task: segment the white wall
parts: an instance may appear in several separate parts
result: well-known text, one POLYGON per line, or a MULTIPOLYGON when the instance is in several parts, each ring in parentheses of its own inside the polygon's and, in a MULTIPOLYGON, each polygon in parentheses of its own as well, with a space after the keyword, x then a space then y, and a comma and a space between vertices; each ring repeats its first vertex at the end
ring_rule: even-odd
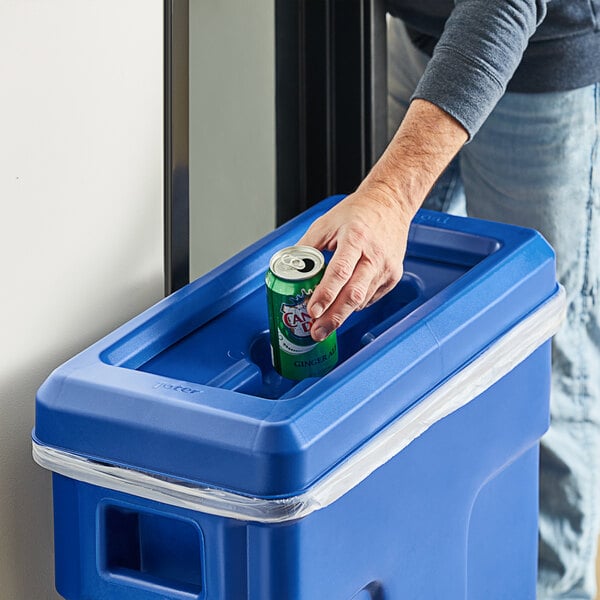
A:
POLYGON ((30 448, 35 390, 54 367, 108 331, 158 300, 162 294, 162 0, 0 0, 0 481, 0 598, 8 600, 54 600, 50 475, 32 462, 30 448))
POLYGON ((190 278, 195 278, 273 229, 275 222, 275 28, 274 1, 267 0, 190 0, 190 278))

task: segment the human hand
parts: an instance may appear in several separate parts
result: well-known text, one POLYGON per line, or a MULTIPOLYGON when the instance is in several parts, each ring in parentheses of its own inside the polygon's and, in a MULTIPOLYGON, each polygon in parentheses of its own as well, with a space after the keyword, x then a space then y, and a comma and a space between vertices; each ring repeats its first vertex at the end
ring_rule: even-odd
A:
POLYGON ((401 278, 410 222, 429 191, 452 158, 468 139, 468 133, 459 121, 431 102, 418 98, 412 101, 401 125, 388 146, 356 191, 314 222, 298 243, 335 252, 323 277, 313 293, 306 309, 314 320, 310 335, 319 342, 341 325, 351 313, 373 303, 394 287, 401 278))
POLYGON ((314 222, 298 243, 334 252, 323 278, 311 296, 307 308, 314 320, 310 335, 317 341, 321 341, 341 325, 352 312, 370 305, 394 288, 401 277, 409 227, 412 214, 406 210, 396 201, 374 190, 365 191, 360 188, 314 222))

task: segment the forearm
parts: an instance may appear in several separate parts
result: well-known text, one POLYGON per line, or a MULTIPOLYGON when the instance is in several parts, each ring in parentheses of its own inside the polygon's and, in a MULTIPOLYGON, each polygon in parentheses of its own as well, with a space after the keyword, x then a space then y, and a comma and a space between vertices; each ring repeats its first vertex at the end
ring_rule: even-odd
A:
POLYGON ((378 201, 393 205, 403 212, 408 220, 412 218, 437 180, 448 164, 468 139, 468 133, 460 123, 435 105, 425 100, 415 99, 411 104, 401 125, 385 151, 358 188, 356 192, 367 195, 378 201))
POLYGON ((307 308, 315 320, 310 333, 315 340, 322 340, 355 310, 360 309, 377 300, 394 287, 401 277, 410 222, 435 182, 450 161, 467 139, 467 132, 458 122, 434 105, 424 100, 415 100, 411 105, 401 126, 386 150, 356 191, 314 222, 299 243, 335 252, 322 280, 314 292, 307 308))

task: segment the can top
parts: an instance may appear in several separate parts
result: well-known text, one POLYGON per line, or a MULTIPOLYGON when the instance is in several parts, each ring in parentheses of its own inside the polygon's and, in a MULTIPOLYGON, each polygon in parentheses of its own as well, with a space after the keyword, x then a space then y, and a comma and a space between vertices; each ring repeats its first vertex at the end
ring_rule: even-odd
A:
POLYGON ((271 258, 269 267, 273 274, 279 278, 291 281, 297 281, 310 279, 321 271, 325 264, 325 260, 323 254, 318 250, 309 246, 292 246, 283 249, 275 253, 271 258))

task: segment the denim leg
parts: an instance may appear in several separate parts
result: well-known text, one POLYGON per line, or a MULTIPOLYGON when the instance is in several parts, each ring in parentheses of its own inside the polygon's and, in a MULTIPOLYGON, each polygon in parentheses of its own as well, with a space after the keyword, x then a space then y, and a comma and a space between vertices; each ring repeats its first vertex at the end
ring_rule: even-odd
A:
MULTIPOLYGON (((408 109, 410 98, 427 64, 429 57, 413 45, 408 36, 404 25, 400 19, 389 16, 387 30, 388 56, 388 138, 392 138, 408 109)), ((463 216, 466 214, 464 191, 460 174, 460 163, 457 157, 452 161, 438 180, 423 204, 424 208, 441 211, 463 216)))
POLYGON ((387 28, 387 38, 388 70, 387 74, 388 92, 388 138, 392 138, 407 111, 411 97, 427 65, 429 57, 413 45, 401 20, 388 15, 387 28))
MULTIPOLYGON (((595 557, 600 515, 600 227, 599 85, 573 91, 550 94, 506 94, 479 132, 442 176, 425 202, 424 207, 462 213, 463 183, 467 196, 468 211, 471 216, 519 224, 540 230, 557 252, 557 274, 568 293, 567 322, 553 340, 552 425, 542 441, 540 484, 540 543, 539 600, 569 599, 593 600, 595 590, 595 557)), ((410 96, 427 63, 427 57, 411 44, 400 20, 390 18, 388 24, 388 124, 391 138, 406 111, 410 96)))
POLYGON ((568 305, 566 322, 554 339, 550 431, 542 438, 540 484, 540 538, 538 600, 563 599, 593 600, 595 596, 595 560, 600 521, 600 158, 598 145, 600 136, 600 84, 577 90, 545 94, 505 94, 473 141, 461 151, 461 172, 466 192, 468 214, 472 216, 533 227, 542 233, 556 251, 558 278, 566 288, 568 305))

